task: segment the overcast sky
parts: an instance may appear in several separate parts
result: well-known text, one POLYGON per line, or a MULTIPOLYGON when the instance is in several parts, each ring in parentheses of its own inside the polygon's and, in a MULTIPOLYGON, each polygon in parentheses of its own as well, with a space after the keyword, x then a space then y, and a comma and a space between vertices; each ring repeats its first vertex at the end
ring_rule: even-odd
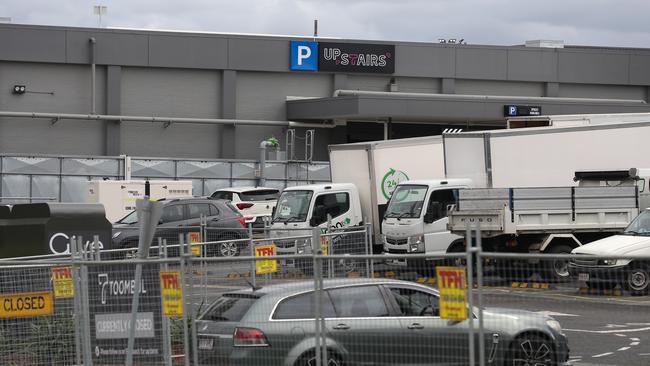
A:
POLYGON ((93 5, 105 5, 108 9, 102 20, 102 26, 175 30, 293 35, 312 35, 314 18, 319 19, 319 36, 375 40, 436 41, 440 38, 463 38, 470 44, 510 45, 523 44, 525 40, 540 39, 563 40, 565 44, 622 47, 639 47, 650 48, 650 1, 644 0, 368 0, 118 0, 0 0, 0 17, 11 17, 11 23, 92 27, 98 26, 97 16, 93 15, 93 5))

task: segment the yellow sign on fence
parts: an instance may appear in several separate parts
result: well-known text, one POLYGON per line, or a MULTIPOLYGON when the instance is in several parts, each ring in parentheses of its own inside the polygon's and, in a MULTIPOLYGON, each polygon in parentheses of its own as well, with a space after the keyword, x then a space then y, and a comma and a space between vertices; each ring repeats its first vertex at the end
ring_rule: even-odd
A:
MULTIPOLYGON (((273 259, 269 260, 256 260, 256 274, 262 274, 273 273, 277 272, 277 261, 273 259)), ((255 246, 255 257, 276 256, 276 246, 273 244, 269 245, 255 246)))
POLYGON ((53 295, 51 291, 43 291, 39 292, 32 292, 8 294, 4 294, 0 295, 0 318, 25 317, 31 316, 50 315, 53 313, 53 295))
POLYGON ((464 320, 468 318, 467 303, 467 286, 466 281, 465 268, 459 267, 437 267, 436 271, 438 287, 440 295, 440 317, 444 319, 457 320, 464 320))
POLYGON ((51 268, 52 286, 53 284, 54 294, 55 298, 63 299, 64 298, 74 298, 74 286, 72 274, 72 266, 67 266, 65 267, 55 267, 51 268))
POLYGON ((162 312, 164 316, 183 316, 183 299, 180 273, 176 271, 172 271, 170 272, 159 272, 162 304, 162 312))
POLYGON ((201 256, 201 245, 197 243, 201 243, 200 232, 190 232, 190 234, 191 254, 194 256, 201 256))

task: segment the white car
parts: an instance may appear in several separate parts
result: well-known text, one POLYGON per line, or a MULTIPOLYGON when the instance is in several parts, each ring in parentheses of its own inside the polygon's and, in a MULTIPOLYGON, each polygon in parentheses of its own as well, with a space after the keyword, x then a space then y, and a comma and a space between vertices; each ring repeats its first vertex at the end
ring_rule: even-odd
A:
POLYGON ((216 190, 209 198, 230 200, 235 207, 240 211, 245 220, 246 224, 252 224, 257 227, 263 226, 265 217, 270 218, 275 207, 280 194, 280 190, 276 188, 264 187, 232 187, 216 190))

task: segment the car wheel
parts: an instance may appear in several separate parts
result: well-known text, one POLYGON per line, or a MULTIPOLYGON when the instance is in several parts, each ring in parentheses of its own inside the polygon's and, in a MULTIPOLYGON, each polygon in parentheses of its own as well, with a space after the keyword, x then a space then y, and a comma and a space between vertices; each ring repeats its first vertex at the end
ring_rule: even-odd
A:
POLYGON ((516 338, 511 347, 510 355, 510 359, 507 363, 508 365, 517 366, 532 366, 555 365, 555 358, 553 350, 553 346, 549 340, 545 337, 537 334, 526 334, 516 338))
POLYGON ((226 242, 221 242, 217 244, 218 246, 218 255, 224 257, 231 257, 238 256, 240 251, 239 247, 237 242, 233 242, 225 241, 226 242))
POLYGON ((648 294, 650 287, 650 270, 648 265, 641 264, 637 264, 628 270, 625 285, 626 289, 630 291, 631 295, 636 296, 640 296, 648 294))
MULTIPOLYGON (((540 273, 545 280, 555 282, 564 282, 570 280, 570 275, 568 267, 569 260, 563 259, 551 259, 549 260, 542 260, 541 267, 541 273, 540 273)), ((553 246, 545 253, 552 254, 569 254, 573 249, 570 245, 563 244, 553 246)))
MULTIPOLYGON (((317 366, 315 352, 311 351, 300 358, 293 366, 317 366)), ((332 351, 328 350, 328 357, 326 366, 343 366, 344 364, 339 356, 332 351)))

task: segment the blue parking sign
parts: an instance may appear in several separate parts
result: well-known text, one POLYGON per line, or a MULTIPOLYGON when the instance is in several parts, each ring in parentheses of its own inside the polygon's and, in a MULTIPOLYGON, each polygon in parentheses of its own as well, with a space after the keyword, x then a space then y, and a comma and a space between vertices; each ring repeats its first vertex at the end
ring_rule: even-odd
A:
POLYGON ((318 65, 318 43, 314 41, 290 41, 290 70, 309 71, 317 71, 318 65))
POLYGON ((517 106, 509 106, 508 111, 508 115, 511 116, 517 116, 517 106))

